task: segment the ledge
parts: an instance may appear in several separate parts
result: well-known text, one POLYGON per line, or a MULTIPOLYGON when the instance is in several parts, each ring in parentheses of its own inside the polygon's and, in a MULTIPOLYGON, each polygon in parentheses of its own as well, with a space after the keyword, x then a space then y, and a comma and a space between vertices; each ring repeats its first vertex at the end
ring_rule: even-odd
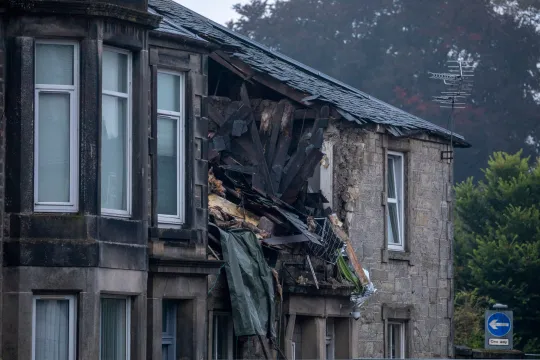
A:
POLYGON ((145 11, 140 11, 117 5, 91 1, 59 0, 8 0, 6 6, 8 10, 13 11, 31 13, 42 13, 93 16, 114 18, 138 24, 148 28, 157 28, 161 20, 161 16, 151 14, 145 11))
POLYGON ((214 275, 219 273, 220 269, 224 264, 224 261, 214 260, 198 260, 194 259, 188 260, 183 260, 151 257, 149 271, 155 273, 174 273, 179 274, 202 275, 204 276, 209 275, 214 275))
POLYGON ((381 254, 383 263, 388 263, 390 259, 391 260, 398 261, 408 262, 410 266, 414 265, 412 258, 413 258, 410 252, 408 251, 403 252, 401 251, 397 251, 386 249, 382 249, 382 254, 381 254))

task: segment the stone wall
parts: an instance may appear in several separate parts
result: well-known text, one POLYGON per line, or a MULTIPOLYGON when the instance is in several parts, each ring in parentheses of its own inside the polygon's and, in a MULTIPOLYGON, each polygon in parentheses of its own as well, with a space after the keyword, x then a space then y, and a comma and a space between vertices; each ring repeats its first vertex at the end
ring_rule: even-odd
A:
POLYGON ((385 323, 399 313, 400 319, 406 323, 406 358, 450 357, 452 353, 451 317, 452 313, 452 223, 448 216, 452 207, 451 168, 447 160, 441 160, 441 152, 447 146, 427 137, 420 139, 395 139, 379 130, 366 131, 342 123, 330 126, 326 133, 327 140, 333 142, 334 196, 333 201, 334 209, 348 228, 349 234, 363 267, 367 269, 378 291, 362 309, 362 316, 358 323, 358 350, 361 358, 380 358, 385 356, 385 323), (385 205, 386 193, 386 153, 393 150, 405 152, 405 252, 395 252, 387 250, 385 205))

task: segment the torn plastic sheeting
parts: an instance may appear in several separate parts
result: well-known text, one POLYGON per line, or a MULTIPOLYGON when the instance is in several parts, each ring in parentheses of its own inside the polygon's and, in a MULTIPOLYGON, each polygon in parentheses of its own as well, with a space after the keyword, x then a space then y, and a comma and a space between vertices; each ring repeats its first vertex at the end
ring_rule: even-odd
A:
POLYGON ((274 316, 274 295, 273 276, 270 268, 265 261, 260 243, 256 237, 251 231, 239 229, 226 232, 220 229, 220 236, 230 296, 235 335, 240 336, 266 335, 275 338, 275 331, 273 322, 274 316))
POLYGON ((350 298, 352 303, 353 303, 355 308, 358 308, 362 306, 377 290, 374 286, 370 279, 369 272, 365 269, 363 269, 364 272, 369 281, 367 285, 363 289, 362 293, 358 294, 352 294, 350 298))

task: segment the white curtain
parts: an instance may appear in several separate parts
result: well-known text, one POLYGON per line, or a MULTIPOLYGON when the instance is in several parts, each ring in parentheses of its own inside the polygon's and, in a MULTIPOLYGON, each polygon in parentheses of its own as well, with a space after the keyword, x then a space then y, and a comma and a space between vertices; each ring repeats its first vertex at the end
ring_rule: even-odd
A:
POLYGON ((178 215, 178 208, 177 204, 178 194, 178 179, 177 175, 178 165, 177 147, 178 121, 176 118, 171 118, 159 116, 157 125, 158 133, 157 137, 158 159, 158 214, 165 215, 178 215))
POLYGON ((126 311, 127 301, 124 299, 103 298, 101 301, 101 356, 100 360, 127 360, 126 341, 127 332, 126 325, 126 311))
POLYGON ((126 99, 116 97, 107 95, 102 95, 102 135, 101 176, 101 194, 102 208, 122 210, 127 210, 127 159, 128 144, 127 127, 127 103, 126 99))
POLYGON ((35 360, 69 360, 69 300, 48 300, 36 299, 35 352, 35 360))
POLYGON ((70 93, 59 93, 39 92, 38 115, 38 153, 36 154, 38 161, 38 202, 69 202, 70 188, 70 93))
POLYGON ((36 74, 36 84, 40 84, 69 85, 73 85, 74 79, 74 45, 46 44, 42 44, 38 43, 36 46, 36 64, 35 68, 36 74))

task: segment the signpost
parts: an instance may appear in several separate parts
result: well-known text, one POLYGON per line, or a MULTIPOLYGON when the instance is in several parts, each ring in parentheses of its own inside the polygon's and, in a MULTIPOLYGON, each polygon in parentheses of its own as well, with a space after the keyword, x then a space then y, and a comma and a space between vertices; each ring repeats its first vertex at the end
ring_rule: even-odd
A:
POLYGON ((485 314, 485 348, 490 349, 509 350, 513 349, 513 311, 508 311, 506 305, 497 304, 493 306, 493 310, 487 310, 485 314))

